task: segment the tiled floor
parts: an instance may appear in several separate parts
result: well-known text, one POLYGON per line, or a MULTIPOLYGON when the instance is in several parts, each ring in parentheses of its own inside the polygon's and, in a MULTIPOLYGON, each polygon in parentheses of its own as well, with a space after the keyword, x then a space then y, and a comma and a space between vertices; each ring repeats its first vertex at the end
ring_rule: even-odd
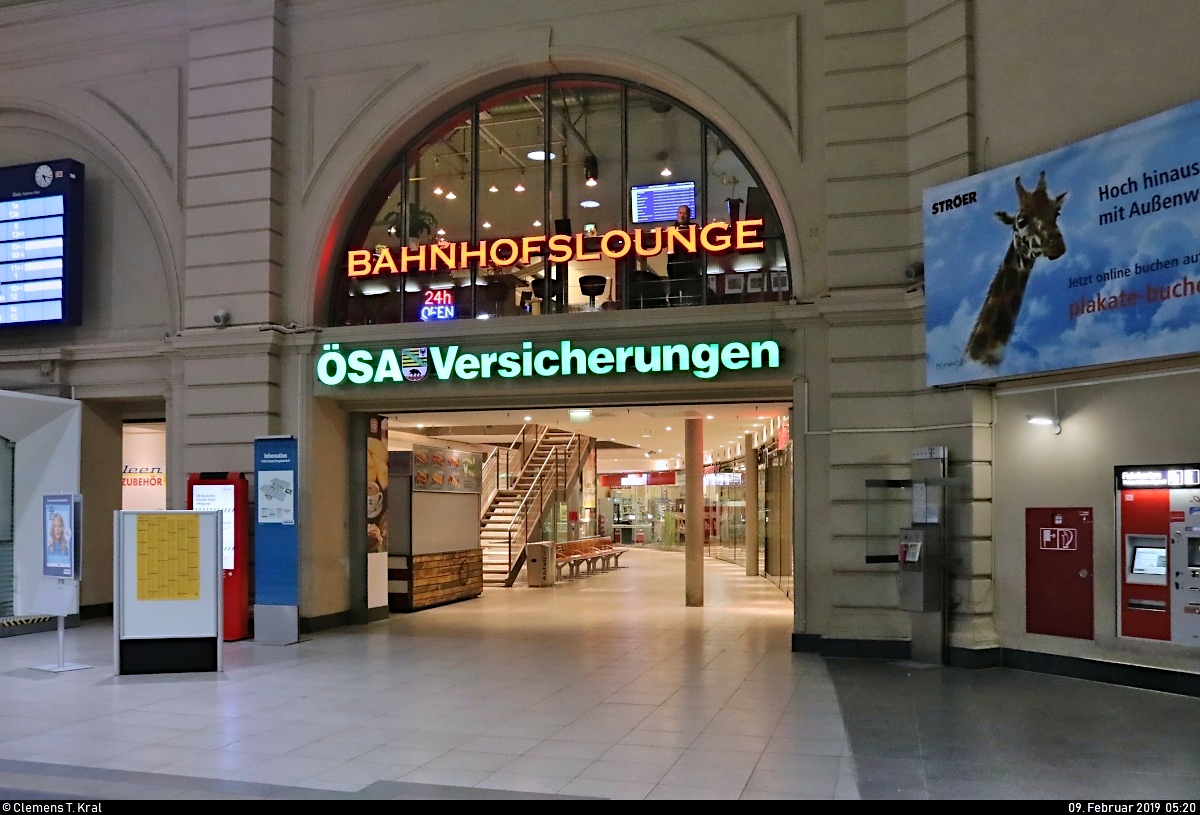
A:
POLYGON ((544 589, 489 590, 480 599, 324 633, 288 648, 227 643, 224 674, 113 677, 110 623, 104 620, 68 632, 68 659, 96 667, 58 676, 28 669, 55 659, 53 633, 0 639, 0 797, 209 798, 518 798, 574 796, 608 798, 768 798, 1021 797, 1082 790, 1097 779, 1144 796, 1160 780, 1165 794, 1183 794, 1200 754, 1184 723, 1198 721, 1199 700, 1000 670, 979 672, 860 661, 830 661, 790 652, 792 605, 775 586, 720 561, 706 560, 706 606, 684 607, 682 553, 636 550, 623 557, 621 569, 544 589), (1171 753, 1165 764, 1133 759, 1120 745, 1171 753), (1137 728, 1138 716, 1161 725, 1161 738, 1137 728))

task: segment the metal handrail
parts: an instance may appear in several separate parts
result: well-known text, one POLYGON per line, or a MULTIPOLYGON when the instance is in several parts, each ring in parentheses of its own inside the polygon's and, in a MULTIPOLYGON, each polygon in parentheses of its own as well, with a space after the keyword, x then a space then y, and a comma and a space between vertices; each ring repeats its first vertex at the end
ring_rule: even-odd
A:
MULTIPOLYGON (((513 527, 523 515, 528 516, 526 506, 535 489, 541 492, 544 483, 542 476, 548 465, 555 461, 556 456, 553 451, 547 457, 534 476, 533 480, 518 506, 513 518, 508 527, 508 561, 512 563, 513 549, 513 527)), ((544 502, 539 502, 539 510, 544 506, 544 502)), ((528 530, 526 526, 525 537, 527 538, 528 530)))

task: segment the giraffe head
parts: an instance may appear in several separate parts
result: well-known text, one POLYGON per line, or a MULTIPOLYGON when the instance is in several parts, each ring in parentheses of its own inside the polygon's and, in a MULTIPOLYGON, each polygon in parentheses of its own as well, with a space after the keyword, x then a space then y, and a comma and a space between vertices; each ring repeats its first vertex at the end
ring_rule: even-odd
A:
POLYGON ((1019 206, 1015 216, 999 210, 995 214, 998 219, 1013 228, 1013 241, 1019 253, 1030 262, 1042 256, 1050 260, 1058 259, 1065 251, 1065 243, 1057 223, 1057 218, 1068 195, 1066 192, 1054 197, 1049 196, 1046 189, 1045 173, 1041 172, 1037 186, 1032 192, 1025 189, 1018 176, 1015 183, 1019 206))

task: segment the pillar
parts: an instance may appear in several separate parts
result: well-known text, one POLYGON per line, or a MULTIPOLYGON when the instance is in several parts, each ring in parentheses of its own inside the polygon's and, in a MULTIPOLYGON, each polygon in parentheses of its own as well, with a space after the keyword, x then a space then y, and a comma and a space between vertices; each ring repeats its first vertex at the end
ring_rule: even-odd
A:
POLYGON ((745 504, 746 576, 759 576, 759 511, 758 470, 756 440, 754 434, 744 434, 744 455, 745 475, 744 486, 745 504))
POLYGON ((699 607, 704 605, 704 580, 703 569, 704 547, 704 503, 703 480, 704 459, 703 452, 703 419, 685 419, 685 477, 686 481, 685 500, 685 592, 686 606, 699 607))

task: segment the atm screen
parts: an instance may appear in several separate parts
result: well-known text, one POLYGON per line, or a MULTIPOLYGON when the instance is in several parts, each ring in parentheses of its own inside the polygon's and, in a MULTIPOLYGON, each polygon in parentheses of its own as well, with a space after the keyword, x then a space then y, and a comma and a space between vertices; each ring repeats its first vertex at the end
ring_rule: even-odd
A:
POLYGON ((1131 574, 1152 575, 1165 575, 1167 570, 1167 556, 1166 549, 1162 547, 1134 547, 1131 568, 1131 574))

